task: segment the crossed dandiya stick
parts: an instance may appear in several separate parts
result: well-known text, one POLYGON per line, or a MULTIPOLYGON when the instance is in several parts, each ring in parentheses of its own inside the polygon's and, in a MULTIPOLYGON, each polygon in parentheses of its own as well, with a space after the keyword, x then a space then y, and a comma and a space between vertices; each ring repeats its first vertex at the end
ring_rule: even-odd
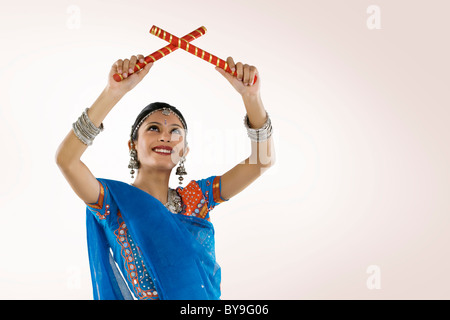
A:
MULTIPOLYGON (((181 38, 179 38, 155 26, 151 26, 150 33, 160 38, 169 42, 170 44, 158 50, 144 58, 144 63, 138 63, 135 65, 134 72, 138 71, 150 62, 155 62, 165 56, 180 48, 204 60, 209 62, 231 74, 236 77, 237 72, 235 69, 234 73, 225 61, 189 43, 191 41, 198 38, 206 33, 206 28, 203 26, 186 35, 181 38)), ((118 82, 124 79, 122 75, 117 73, 112 77, 118 82)), ((257 77, 256 75, 253 82, 256 82, 257 77)))

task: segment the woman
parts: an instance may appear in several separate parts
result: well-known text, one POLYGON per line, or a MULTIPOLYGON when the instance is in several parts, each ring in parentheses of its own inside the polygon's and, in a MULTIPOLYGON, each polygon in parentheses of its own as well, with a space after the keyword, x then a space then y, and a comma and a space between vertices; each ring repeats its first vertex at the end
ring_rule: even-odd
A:
POLYGON ((131 175, 137 174, 133 184, 104 179, 97 179, 80 159, 86 149, 103 128, 102 121, 123 96, 137 85, 149 72, 154 63, 149 63, 140 71, 132 73, 137 61, 144 62, 144 55, 137 55, 128 59, 116 61, 111 68, 106 87, 91 107, 85 110, 61 144, 56 155, 57 164, 74 191, 87 205, 87 231, 90 266, 95 299, 220 299, 220 268, 216 262, 214 250, 214 230, 209 218, 209 212, 218 204, 228 200, 243 190, 274 163, 274 153, 271 135, 272 130, 269 117, 263 106, 260 95, 260 75, 255 67, 234 62, 230 56, 227 60, 228 65, 238 73, 236 77, 216 68, 241 95, 247 112, 244 123, 252 143, 251 156, 222 175, 192 181, 185 187, 169 188, 169 179, 173 168, 179 163, 177 170, 181 184, 185 172, 184 161, 189 151, 187 140, 187 123, 177 108, 164 103, 152 103, 142 110, 132 127, 129 143, 131 175), (124 80, 118 83, 112 78, 115 73, 123 74, 124 80), (257 81, 252 83, 256 74, 257 81))

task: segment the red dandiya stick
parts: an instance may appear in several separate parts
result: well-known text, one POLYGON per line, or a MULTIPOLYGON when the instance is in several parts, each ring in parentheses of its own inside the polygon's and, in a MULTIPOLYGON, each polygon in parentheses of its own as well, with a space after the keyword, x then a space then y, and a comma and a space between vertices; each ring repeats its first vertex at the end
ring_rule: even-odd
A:
MULTIPOLYGON (((134 72, 138 71, 146 65, 151 62, 155 62, 165 56, 171 53, 180 47, 170 44, 156 51, 144 58, 144 63, 137 63, 134 68, 134 72)), ((205 34, 207 30, 204 26, 199 28, 181 38, 184 41, 189 42, 198 38, 205 34)), ((112 76, 116 82, 120 82, 125 78, 120 74, 117 73, 112 76)))
MULTIPOLYGON (((237 75, 237 71, 235 69, 234 73, 228 65, 227 62, 189 43, 189 42, 182 38, 181 39, 161 29, 154 25, 150 28, 150 33, 160 38, 169 42, 173 45, 182 49, 218 67, 235 76, 237 75)), ((253 83, 255 83, 258 77, 255 75, 253 83)))

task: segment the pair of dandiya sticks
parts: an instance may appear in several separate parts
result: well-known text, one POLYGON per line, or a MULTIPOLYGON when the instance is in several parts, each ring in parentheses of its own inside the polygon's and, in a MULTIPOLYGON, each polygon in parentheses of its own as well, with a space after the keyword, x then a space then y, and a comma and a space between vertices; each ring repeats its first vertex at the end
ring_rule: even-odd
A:
MULTIPOLYGON (((181 38, 179 38, 159 28, 154 25, 150 30, 150 33, 170 43, 170 44, 158 50, 144 58, 144 63, 136 63, 133 73, 144 67, 147 64, 151 62, 155 62, 167 55, 180 48, 218 67, 235 76, 237 73, 236 69, 233 73, 227 62, 189 43, 191 41, 200 37, 206 33, 206 28, 203 26, 186 35, 181 38)), ((119 82, 124 79, 121 74, 115 73, 113 77, 115 81, 119 82)), ((255 76, 253 83, 257 81, 257 76, 255 76)))

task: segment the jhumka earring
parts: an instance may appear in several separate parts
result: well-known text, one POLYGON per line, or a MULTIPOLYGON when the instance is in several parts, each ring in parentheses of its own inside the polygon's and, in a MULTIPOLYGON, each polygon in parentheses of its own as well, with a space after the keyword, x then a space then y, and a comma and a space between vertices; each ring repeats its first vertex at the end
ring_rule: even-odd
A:
POLYGON ((134 146, 133 142, 131 142, 130 145, 130 161, 128 167, 130 170, 131 178, 134 178, 135 169, 138 169, 139 167, 139 163, 137 157, 137 152, 134 146))
POLYGON ((184 156, 182 156, 180 160, 180 163, 176 170, 176 175, 179 175, 178 180, 179 178, 179 184, 181 185, 183 182, 184 178, 181 176, 186 175, 187 175, 187 173, 184 166, 184 161, 186 160, 184 156))

